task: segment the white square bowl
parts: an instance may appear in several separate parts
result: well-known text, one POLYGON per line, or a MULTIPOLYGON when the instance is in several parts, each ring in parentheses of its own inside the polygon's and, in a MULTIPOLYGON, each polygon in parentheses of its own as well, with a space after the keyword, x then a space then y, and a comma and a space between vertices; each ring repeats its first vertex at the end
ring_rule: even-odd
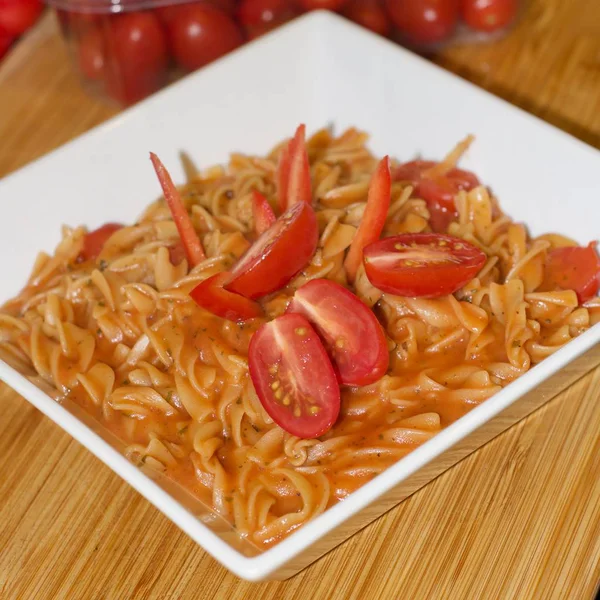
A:
MULTIPOLYGON (((3 218, 0 223, 1 301, 10 298, 23 285, 39 249, 53 250, 63 223, 97 225, 106 221, 134 219, 158 193, 147 152, 154 149, 170 167, 178 164, 178 152, 185 149, 200 166, 225 161, 230 151, 262 153, 304 121, 312 130, 332 122, 338 131, 352 124, 370 133, 373 152, 408 159, 418 154, 439 158, 468 132, 478 137, 463 163, 493 187, 507 213, 529 225, 532 232, 560 231, 583 243, 599 237, 600 154, 588 146, 404 50, 330 13, 317 12, 302 18, 253 43, 180 82, 0 182, 3 218)), ((198 516, 202 510, 172 491, 169 484, 146 475, 123 457, 115 440, 89 418, 56 402, 7 365, 0 362, 0 377, 114 470, 222 564, 247 580, 289 577, 536 408, 600 362, 600 325, 596 325, 347 498, 267 551, 251 557, 226 533, 220 533, 198 516)), ((174 179, 183 180, 183 169, 173 169, 174 179)))

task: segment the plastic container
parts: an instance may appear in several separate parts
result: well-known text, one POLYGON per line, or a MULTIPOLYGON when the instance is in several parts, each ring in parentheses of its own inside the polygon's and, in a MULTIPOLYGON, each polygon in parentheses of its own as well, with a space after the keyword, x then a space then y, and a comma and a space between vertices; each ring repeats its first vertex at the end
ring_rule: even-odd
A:
POLYGON ((309 10, 317 8, 331 8, 359 24, 420 52, 432 53, 450 43, 465 43, 495 40, 504 35, 517 18, 522 0, 199 0, 192 2, 181 0, 46 0, 55 8, 75 65, 86 88, 92 93, 124 106, 135 103, 175 79, 205 65, 250 40, 309 10))

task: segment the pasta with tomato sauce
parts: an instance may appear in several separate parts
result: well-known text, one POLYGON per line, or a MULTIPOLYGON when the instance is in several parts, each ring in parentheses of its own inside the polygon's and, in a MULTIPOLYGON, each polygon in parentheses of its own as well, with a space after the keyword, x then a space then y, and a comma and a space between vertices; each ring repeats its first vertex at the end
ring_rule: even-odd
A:
POLYGON ((593 246, 581 247, 558 233, 531 238, 525 227, 503 213, 496 199, 474 174, 456 168, 458 160, 471 141, 467 138, 442 162, 378 160, 366 149, 367 135, 352 128, 337 137, 321 129, 305 142, 303 127, 264 157, 233 154, 227 167, 212 167, 176 189, 156 155, 152 159, 166 198, 152 203, 134 225, 108 224, 96 231, 65 227, 54 255, 40 253, 25 288, 0 311, 0 356, 60 401, 70 398, 126 443, 129 460, 159 470, 213 508, 258 549, 267 548, 348 495, 600 320, 598 289, 600 262, 593 246))

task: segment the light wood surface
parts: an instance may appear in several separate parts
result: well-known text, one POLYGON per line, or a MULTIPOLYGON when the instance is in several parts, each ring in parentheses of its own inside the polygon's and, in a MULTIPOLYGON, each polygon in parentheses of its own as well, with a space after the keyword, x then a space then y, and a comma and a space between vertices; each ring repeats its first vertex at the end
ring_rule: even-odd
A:
MULTIPOLYGON (((288 582, 252 584, 241 581, 221 567, 140 496, 75 441, 7 387, 0 384, 0 599, 222 599, 234 600, 335 599, 503 599, 592 599, 600 576, 600 369, 595 370, 534 414, 500 436, 288 582)), ((448 49, 437 62, 595 146, 600 148, 600 7, 597 0, 530 0, 520 24, 508 39, 486 46, 448 49)), ((47 18, 21 42, 0 68, 0 177, 29 162, 116 113, 86 96, 79 88, 52 19, 47 18)))

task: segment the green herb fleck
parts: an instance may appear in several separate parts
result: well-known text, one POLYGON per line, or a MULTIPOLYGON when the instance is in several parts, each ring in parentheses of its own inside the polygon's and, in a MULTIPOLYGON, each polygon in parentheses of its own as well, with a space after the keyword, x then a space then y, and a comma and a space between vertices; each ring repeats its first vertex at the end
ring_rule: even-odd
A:
POLYGON ((242 403, 241 397, 240 399, 239 397, 236 401, 237 406, 238 405, 241 405, 242 403))
POLYGON ((99 301, 98 304, 98 306, 103 307, 105 307, 105 302, 103 301, 99 301))
POLYGON ((259 427, 254 424, 252 424, 252 427, 256 432, 260 433, 261 429, 259 427))
POLYGON ((100 271, 104 271, 107 268, 108 264, 105 260, 100 260, 99 263, 99 269, 100 271))
POLYGON ((127 378, 123 380, 123 385, 130 385, 130 380, 127 378))
POLYGON ((522 344, 520 340, 513 340, 512 345, 513 348, 520 348, 522 344))
POLYGON ((180 435, 183 435, 188 429, 188 427, 190 426, 186 425, 178 431, 179 436, 180 435))
POLYGON ((384 439, 384 435, 380 433, 378 437, 380 439, 378 440, 382 440, 384 439))
POLYGON ((166 395, 166 401, 170 403, 171 402, 173 393, 172 390, 169 390, 166 395))

